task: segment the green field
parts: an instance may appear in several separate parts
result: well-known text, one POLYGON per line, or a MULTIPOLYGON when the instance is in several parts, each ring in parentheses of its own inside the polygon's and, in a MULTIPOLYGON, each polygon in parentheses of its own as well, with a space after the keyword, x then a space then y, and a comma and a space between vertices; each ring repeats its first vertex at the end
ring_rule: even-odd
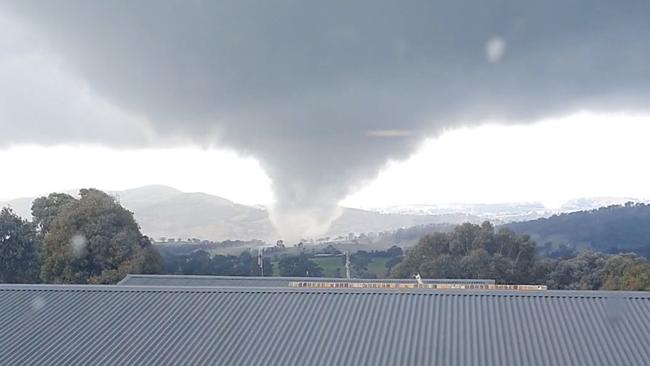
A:
POLYGON ((313 261, 319 266, 323 269, 323 275, 326 277, 345 277, 345 272, 344 257, 317 257, 310 259, 313 261), (337 275, 337 269, 339 272, 337 275))
MULTIPOLYGON (((346 270, 345 272, 344 257, 311 257, 310 260, 314 262, 320 267, 322 268, 324 277, 330 277, 334 278, 339 277, 345 277, 346 270)), ((377 278, 386 278, 386 269, 385 264, 388 258, 374 258, 368 266, 368 272, 376 275, 377 278)), ((273 276, 280 276, 279 271, 279 261, 272 261, 273 269, 273 276)))
POLYGON ((368 270, 369 272, 374 274, 379 278, 385 278, 386 276, 386 269, 385 265, 388 259, 389 258, 374 258, 370 263, 368 266, 368 270))

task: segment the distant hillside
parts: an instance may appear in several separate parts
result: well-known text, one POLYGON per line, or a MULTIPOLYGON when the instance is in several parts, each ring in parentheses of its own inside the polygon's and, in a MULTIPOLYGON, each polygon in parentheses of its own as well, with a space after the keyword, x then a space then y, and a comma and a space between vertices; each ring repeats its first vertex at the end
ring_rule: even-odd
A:
MULTIPOLYGON (((153 238, 197 238, 215 241, 260 239, 270 242, 280 239, 264 208, 241 205, 223 198, 203 193, 188 193, 166 186, 154 185, 129 190, 110 192, 127 208, 133 212, 144 233, 153 238)), ((557 215, 549 218, 506 224, 516 232, 530 234, 541 245, 547 242, 581 248, 589 247, 606 252, 633 251, 650 257, 650 205, 633 204, 625 206, 612 206, 596 210, 557 215)), ((457 224, 465 222, 478 223, 486 219, 498 221, 511 213, 538 215, 543 213, 542 206, 534 204, 470 205, 443 209, 420 206, 415 210, 407 209, 381 212, 344 208, 343 213, 333 224, 326 237, 347 236, 349 232, 358 233, 381 232, 432 224, 457 224)), ((22 198, 0 203, 0 208, 9 205, 21 216, 31 219, 31 203, 34 198, 22 198)), ((580 207, 591 207, 599 203, 621 200, 614 198, 593 198, 570 201, 565 208, 574 210, 580 207)))
MULTIPOLYGON (((259 239, 273 242, 280 238, 272 224, 265 209, 237 204, 222 198, 202 193, 186 193, 167 187, 151 186, 115 193, 123 205, 133 211, 144 232, 156 238, 164 236, 168 237, 185 238, 193 237, 218 241, 230 239, 238 239, 242 240, 259 239)), ((333 236, 364 232, 376 232, 433 223, 446 223, 455 224, 463 222, 479 222, 479 218, 469 215, 458 214, 440 215, 414 215, 382 214, 377 212, 344 208, 343 213, 333 224, 330 230, 326 235, 333 236)))
POLYGON ((433 215, 405 214, 383 213, 358 209, 344 208, 343 214, 333 223, 330 229, 330 235, 344 235, 350 232, 378 232, 398 229, 430 224, 451 224, 453 225, 468 222, 475 223, 479 223, 484 220, 479 217, 472 215, 458 213, 433 215))
MULTIPOLYGON (((123 206, 132 211, 144 234, 156 239, 163 237, 170 238, 198 238, 218 241, 230 239, 262 239, 273 240, 278 236, 264 209, 237 204, 223 198, 202 193, 186 193, 170 187, 157 185, 153 185, 128 190, 108 192, 113 195, 123 206)), ((22 198, 0 203, 0 207, 11 206, 18 215, 31 220, 31 204, 34 198, 22 198)))
POLYGON ((650 201, 637 198, 627 197, 612 197, 602 196, 600 197, 588 197, 575 199, 567 201, 559 209, 560 212, 566 212, 585 211, 617 205, 624 205, 628 202, 641 203, 650 203, 650 201))
POLYGON ((415 204, 392 206, 375 209, 377 211, 387 213, 400 214, 431 215, 466 214, 483 218, 496 224, 529 220, 551 216, 554 212, 543 205, 543 204, 536 202, 523 202, 519 203, 472 204, 463 203, 441 204, 415 204))
POLYGON ((257 239, 271 240, 277 238, 277 234, 265 210, 253 207, 237 204, 223 198, 202 193, 186 193, 166 186, 149 186, 113 193, 123 205, 133 212, 144 233, 155 238, 165 237, 172 238, 197 238, 213 240, 242 239, 242 240, 257 239))
MULTIPOLYGON (((272 242, 280 238, 269 218, 267 212, 264 208, 241 205, 223 198, 203 193, 187 193, 167 186, 153 185, 122 191, 111 192, 123 206, 132 211, 144 234, 156 239, 163 238, 197 238, 215 241, 260 239, 272 242)), ((331 229, 325 236, 347 235, 348 233, 377 232, 395 230, 399 228, 430 224, 456 224, 464 222, 478 222, 482 220, 475 216, 462 214, 423 215, 401 214, 390 214, 356 209, 344 208, 343 213, 333 224, 331 229)), ((8 202, 20 216, 31 219, 31 202, 34 198, 26 198, 8 202)))
POLYGON ((613 253, 631 251, 650 258, 650 204, 629 203, 628 204, 611 206, 589 211, 584 211, 555 215, 551 217, 529 221, 507 224, 506 226, 518 233, 530 234, 541 246, 548 241, 557 244, 564 244, 578 248, 591 248, 600 251, 613 253))

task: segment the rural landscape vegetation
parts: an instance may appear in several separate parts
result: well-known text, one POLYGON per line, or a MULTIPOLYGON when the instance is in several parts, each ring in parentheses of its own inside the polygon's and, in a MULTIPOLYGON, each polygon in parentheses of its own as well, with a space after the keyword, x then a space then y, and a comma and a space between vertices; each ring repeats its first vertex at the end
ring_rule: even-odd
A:
POLYGON ((650 290, 649 233, 650 205, 632 202, 588 211, 572 212, 534 220, 495 225, 488 221, 453 225, 422 225, 377 233, 349 233, 347 237, 325 238, 295 243, 268 243, 261 240, 228 240, 219 242, 194 238, 150 238, 142 232, 132 213, 121 205, 114 196, 95 189, 81 189, 77 195, 54 193, 33 200, 30 221, 20 217, 9 207, 1 208, 0 221, 0 281, 11 283, 52 283, 115 284, 130 273, 245 276, 344 277, 348 259, 352 278, 412 278, 417 272, 424 278, 441 278, 492 279, 501 284, 533 283, 547 285, 550 289, 615 290, 650 290), (259 266, 258 247, 264 247, 263 266, 259 266))

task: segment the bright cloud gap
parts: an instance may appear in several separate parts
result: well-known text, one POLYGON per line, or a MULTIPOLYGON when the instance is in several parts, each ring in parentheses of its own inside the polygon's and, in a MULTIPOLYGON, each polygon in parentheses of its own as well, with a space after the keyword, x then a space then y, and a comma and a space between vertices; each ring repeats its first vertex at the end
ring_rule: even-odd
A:
MULTIPOLYGON (((645 198, 650 197, 650 175, 643 167, 650 150, 645 137, 650 135, 650 116, 619 114, 598 114, 582 112, 561 118, 545 120, 531 125, 506 125, 491 123, 478 127, 468 127, 449 130, 438 138, 427 140, 418 152, 406 160, 389 162, 376 178, 363 184, 356 192, 339 203, 348 207, 371 208, 408 204, 539 202, 550 208, 556 207, 568 200, 580 197, 611 196, 645 198)), ((253 205, 270 205, 274 202, 272 182, 257 160, 240 156, 232 151, 194 148, 138 149, 120 150, 92 145, 43 147, 35 145, 21 145, 0 151, 0 164, 4 170, 21 176, 20 180, 5 182, 0 192, 0 197, 8 199, 84 187, 118 190, 153 184, 164 184, 189 192, 203 192, 224 197, 238 203, 253 205), (42 174, 50 178, 43 181, 42 174)))

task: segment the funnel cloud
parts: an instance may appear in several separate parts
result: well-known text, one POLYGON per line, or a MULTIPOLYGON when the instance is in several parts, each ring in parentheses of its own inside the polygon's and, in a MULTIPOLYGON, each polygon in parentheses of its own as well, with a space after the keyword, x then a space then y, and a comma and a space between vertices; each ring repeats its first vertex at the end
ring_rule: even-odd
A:
MULTIPOLYGON (((208 146, 228 146, 260 160, 272 180, 277 203, 271 211, 273 220, 283 235, 294 238, 321 233, 339 213, 337 203, 364 180, 372 178, 388 159, 404 159, 426 138, 458 126, 496 120, 503 123, 524 123, 581 110, 643 110, 650 95, 650 48, 649 3, 645 1, 550 1, 535 3, 515 1, 324 1, 136 1, 122 2, 54 1, 4 1, 0 6, 6 17, 30 35, 20 49, 39 46, 59 58, 67 76, 88 86, 88 93, 110 105, 108 114, 73 112, 49 116, 22 114, 0 105, 3 144, 26 141, 40 144, 90 142, 121 146, 149 146, 173 140, 208 146), (106 120, 113 118, 119 130, 108 129, 106 120), (18 126, 30 126, 35 130, 27 136, 18 126), (71 126, 69 115, 81 122, 71 126)), ((10 86, 0 86, 0 96, 11 96, 10 86)), ((75 100, 61 103, 66 110, 75 108, 75 100)))

